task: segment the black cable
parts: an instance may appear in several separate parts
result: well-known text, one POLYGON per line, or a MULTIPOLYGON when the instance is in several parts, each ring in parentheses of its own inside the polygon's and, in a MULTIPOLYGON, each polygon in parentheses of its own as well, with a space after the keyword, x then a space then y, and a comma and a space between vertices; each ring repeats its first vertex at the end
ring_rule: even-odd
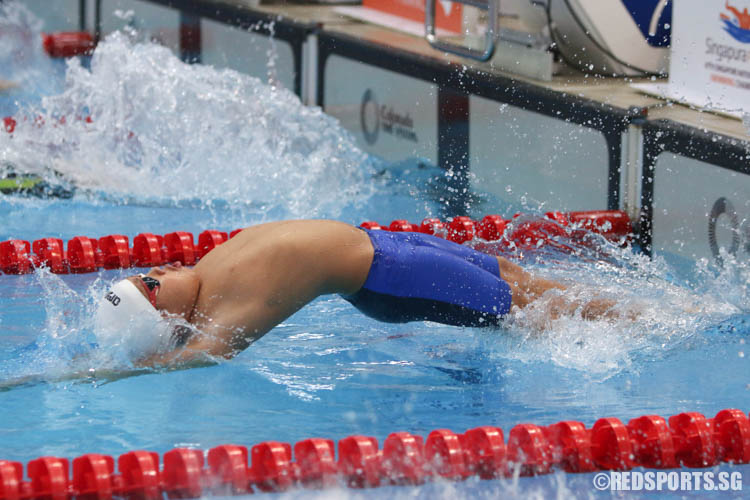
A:
MULTIPOLYGON (((584 25, 582 21, 570 4, 569 0, 563 0, 568 10, 576 23, 590 41, 606 56, 623 66, 627 68, 641 73, 641 75, 634 75, 646 77, 651 76, 664 77, 663 73, 649 71, 631 64, 619 58, 592 36, 590 32, 584 25)), ((567 58, 559 48, 561 45, 557 40, 555 36, 555 31, 552 25, 551 10, 551 6, 552 0, 547 0, 546 11, 548 26, 550 33, 550 37, 553 43, 558 47, 558 52, 563 60, 570 65, 580 68, 582 66, 567 58)))
POLYGON ((86 31, 86 0, 79 0, 79 31, 86 31))

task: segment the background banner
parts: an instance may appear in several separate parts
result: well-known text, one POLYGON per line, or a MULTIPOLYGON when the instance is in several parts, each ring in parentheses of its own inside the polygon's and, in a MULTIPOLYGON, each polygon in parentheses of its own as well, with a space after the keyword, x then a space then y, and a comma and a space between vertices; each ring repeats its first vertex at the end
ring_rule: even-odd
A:
POLYGON ((682 0, 674 2, 669 84, 667 90, 667 96, 693 104, 740 114, 750 112, 750 0, 682 0))

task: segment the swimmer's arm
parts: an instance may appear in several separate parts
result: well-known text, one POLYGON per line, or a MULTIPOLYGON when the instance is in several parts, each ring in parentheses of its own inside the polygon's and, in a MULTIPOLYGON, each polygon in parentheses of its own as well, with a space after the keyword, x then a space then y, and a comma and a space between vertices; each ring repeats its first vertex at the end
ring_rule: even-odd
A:
POLYGON ((230 359, 240 351, 229 348, 225 343, 207 335, 202 335, 190 341, 185 345, 165 353, 160 353, 138 360, 135 364, 142 367, 164 367, 183 366, 187 365, 192 366, 214 363, 219 358, 230 359))
POLYGON ((254 303, 247 305, 240 309, 229 308, 229 311, 216 312, 206 323, 196 325, 198 331, 189 339, 185 345, 167 353, 158 354, 144 359, 137 364, 143 366, 153 366, 190 365, 215 362, 217 358, 231 359, 269 331, 304 305, 305 301, 290 302, 259 294, 254 303))
POLYGON ((216 362, 217 358, 231 359, 245 349, 255 340, 271 329, 273 325, 271 327, 261 330, 257 328, 250 331, 246 328, 231 328, 219 326, 209 327, 204 327, 183 345, 169 352, 153 355, 138 361, 137 366, 168 366, 199 365, 216 362))
POLYGON ((211 363, 220 357, 228 359, 234 356, 237 352, 232 352, 222 343, 206 335, 200 335, 200 336, 187 342, 186 345, 165 353, 160 353, 138 360, 135 365, 145 367, 158 367, 192 365, 199 365, 211 363))

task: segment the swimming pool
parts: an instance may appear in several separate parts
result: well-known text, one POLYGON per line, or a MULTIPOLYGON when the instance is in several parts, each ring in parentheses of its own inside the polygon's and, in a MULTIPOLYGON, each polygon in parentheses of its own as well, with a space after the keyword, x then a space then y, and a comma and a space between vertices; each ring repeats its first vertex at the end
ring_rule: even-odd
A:
MULTIPOLYGON (((423 435, 436 428, 450 428, 457 432, 481 425, 495 425, 507 430, 521 422, 545 425, 572 418, 590 425, 601 416, 615 416, 624 421, 646 414, 670 415, 695 410, 711 417, 723 408, 750 408, 746 338, 750 329, 748 264, 727 259, 720 272, 711 262, 649 260, 632 251, 605 245, 606 260, 544 252, 526 256, 527 265, 551 277, 584 282, 622 300, 624 308, 644 308, 636 322, 587 322, 573 318, 557 320, 541 333, 542 310, 514 314, 500 330, 447 327, 425 323, 386 326, 363 317, 339 297, 323 297, 292 317, 233 360, 191 370, 143 373, 136 377, 110 356, 92 348, 91 315, 95 298, 128 271, 56 276, 44 271, 22 276, 0 276, 0 384, 15 386, 0 393, 2 458, 25 462, 44 455, 75 457, 90 452, 117 455, 140 448, 162 453, 179 446, 207 449, 223 443, 252 444, 269 439, 293 443, 317 435, 337 440, 356 433, 383 438, 397 429, 423 435)), ((13 135, 0 135, 0 159, 77 190, 72 200, 0 197, 0 240, 126 234, 233 229, 273 219, 325 216, 356 224, 365 220, 420 219, 432 215, 445 216, 443 172, 418 160, 390 166, 362 153, 335 121, 315 109, 304 108, 292 94, 230 71, 181 64, 168 50, 121 36, 100 45, 89 70, 77 63, 45 69, 54 88, 66 80, 65 90, 41 101, 31 98, 13 112, 22 118, 13 135)), ((592 495, 591 476, 557 474, 531 479, 427 485, 420 489, 388 488, 356 493, 365 496, 473 496, 592 495)), ((501 200, 477 193, 470 215, 542 210, 518 199, 501 200)), ((746 466, 731 469, 750 473, 746 466)))

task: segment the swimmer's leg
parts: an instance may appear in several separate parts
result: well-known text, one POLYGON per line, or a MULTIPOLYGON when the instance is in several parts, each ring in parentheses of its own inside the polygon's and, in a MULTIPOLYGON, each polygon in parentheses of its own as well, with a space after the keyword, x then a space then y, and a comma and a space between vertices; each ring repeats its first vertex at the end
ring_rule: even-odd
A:
POLYGON ((512 305, 521 308, 523 308, 540 297, 546 292, 551 289, 566 290, 567 287, 558 282, 537 277, 526 271, 518 265, 513 263, 507 259, 497 256, 497 260, 500 274, 510 287, 512 292, 512 305))
MULTIPOLYGON (((508 284, 512 293, 512 306, 523 308, 540 297, 550 289, 565 291, 568 287, 558 282, 537 277, 524 270, 519 266, 500 256, 493 256, 476 251, 470 247, 427 235, 413 233, 408 236, 410 241, 417 245, 428 247, 451 254, 498 276, 508 284)), ((596 319, 600 317, 616 317, 617 313, 611 310, 617 301, 606 299, 592 299, 584 303, 568 299, 563 295, 550 299, 549 313, 552 319, 556 318, 562 315, 572 315, 578 310, 584 319, 596 319)))
POLYGON ((428 245, 421 245, 406 237, 394 234, 369 232, 375 248, 375 256, 367 279, 361 290, 345 298, 368 316, 387 322, 430 321, 459 326, 485 326, 497 324, 500 318, 510 310, 511 294, 509 286, 499 275, 495 259, 486 255, 474 256, 480 259, 489 257, 492 263, 491 272, 453 253, 428 245))
POLYGON ((468 246, 459 244, 448 240, 430 235, 418 233, 401 233, 407 235, 408 241, 416 246, 422 246, 432 248, 436 250, 450 254, 467 262, 483 269, 501 278, 498 267, 496 257, 492 255, 480 252, 468 246))
MULTIPOLYGON (((512 305, 522 309, 539 298, 548 291, 554 289, 563 291, 568 290, 566 286, 558 282, 534 276, 517 265, 502 257, 497 257, 501 275, 508 284, 512 292, 512 305)), ((582 318, 589 320, 604 318, 620 318, 620 313, 612 308, 617 304, 616 300, 600 298, 591 299, 585 302, 570 299, 562 294, 551 299, 548 304, 548 314, 552 320, 564 315, 570 316, 579 311, 582 318)))

